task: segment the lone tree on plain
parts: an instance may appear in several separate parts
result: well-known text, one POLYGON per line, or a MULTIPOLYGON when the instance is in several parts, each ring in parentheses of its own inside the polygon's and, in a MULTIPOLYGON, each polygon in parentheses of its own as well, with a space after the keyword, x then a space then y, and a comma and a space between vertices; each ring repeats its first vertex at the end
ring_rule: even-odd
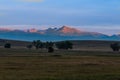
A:
POLYGON ((111 47, 113 51, 119 51, 120 48, 119 43, 113 43, 115 44, 111 44, 110 47, 111 47))
POLYGON ((4 46, 4 48, 11 48, 11 44, 10 43, 6 43, 4 46))
POLYGON ((48 50, 49 53, 53 53, 54 52, 54 48, 53 47, 49 47, 48 50))
POLYGON ((57 42, 56 45, 57 48, 60 49, 67 49, 65 50, 72 49, 73 48, 73 44, 69 41, 60 41, 62 42, 57 42))

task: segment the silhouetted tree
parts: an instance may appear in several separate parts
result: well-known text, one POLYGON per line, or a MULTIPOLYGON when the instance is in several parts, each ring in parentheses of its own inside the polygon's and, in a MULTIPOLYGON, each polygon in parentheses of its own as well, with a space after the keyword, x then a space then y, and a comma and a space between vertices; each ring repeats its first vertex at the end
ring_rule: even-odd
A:
POLYGON ((34 46, 31 45, 27 45, 27 48, 30 49, 34 46))
POLYGON ((65 41, 65 42, 67 49, 72 49, 73 48, 73 44, 69 41, 65 41))
POLYGON ((115 44, 111 44, 110 47, 111 47, 113 51, 119 51, 120 46, 119 45, 118 43, 113 43, 115 44))
POLYGON ((11 48, 11 44, 10 43, 6 43, 4 46, 4 48, 11 48))
POLYGON ((49 54, 50 53, 54 52, 54 48, 53 47, 49 47, 48 50, 49 54))
POLYGON ((53 47, 54 45, 54 43, 52 42, 47 42, 45 43, 44 44, 46 49, 50 48, 48 47, 53 47))
POLYGON ((37 48, 35 49, 43 48, 44 46, 44 44, 39 40, 35 41, 33 41, 33 45, 37 48))
POLYGON ((62 42, 57 42, 56 45, 57 48, 60 49, 72 49, 73 48, 73 44, 69 41, 60 41, 62 42))

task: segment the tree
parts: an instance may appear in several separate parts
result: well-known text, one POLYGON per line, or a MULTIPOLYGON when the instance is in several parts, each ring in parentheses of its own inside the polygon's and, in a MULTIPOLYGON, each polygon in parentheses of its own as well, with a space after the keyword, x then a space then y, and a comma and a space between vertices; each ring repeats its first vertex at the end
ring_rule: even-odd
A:
POLYGON ((52 42, 48 42, 44 43, 45 47, 45 48, 49 49, 47 48, 52 47, 54 46, 54 43, 52 42))
POLYGON ((60 49, 72 49, 73 48, 73 44, 69 41, 60 41, 62 42, 57 42, 56 45, 57 48, 60 49))
POLYGON ((11 44, 10 43, 6 43, 4 46, 4 48, 11 48, 11 44))
POLYGON ((54 48, 53 47, 49 47, 48 50, 49 53, 53 53, 54 52, 54 48))
POLYGON ((119 47, 120 49, 119 43, 113 43, 115 44, 111 44, 110 47, 111 47, 113 51, 119 51, 119 47))
POLYGON ((34 46, 31 45, 27 45, 27 48, 30 49, 34 46))
POLYGON ((39 40, 35 41, 33 41, 33 45, 37 48, 35 49, 43 48, 44 46, 44 44, 39 40))
POLYGON ((67 49, 72 49, 73 48, 73 44, 69 41, 65 41, 67 49))

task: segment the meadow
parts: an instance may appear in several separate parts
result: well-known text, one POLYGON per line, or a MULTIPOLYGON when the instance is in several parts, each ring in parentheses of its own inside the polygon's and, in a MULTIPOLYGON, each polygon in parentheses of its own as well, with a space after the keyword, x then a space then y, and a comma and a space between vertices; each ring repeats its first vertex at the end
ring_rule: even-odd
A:
POLYGON ((45 50, 37 50, 33 49, 31 50, 24 48, 14 48, 8 49, 0 48, 0 80, 120 80, 120 53, 118 53, 110 51, 89 51, 73 50, 57 50, 53 53, 49 53, 45 50))

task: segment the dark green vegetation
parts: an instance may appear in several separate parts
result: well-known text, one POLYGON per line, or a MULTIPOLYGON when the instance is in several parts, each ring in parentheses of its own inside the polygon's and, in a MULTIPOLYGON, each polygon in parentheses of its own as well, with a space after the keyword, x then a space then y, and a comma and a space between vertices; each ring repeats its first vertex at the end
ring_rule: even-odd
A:
POLYGON ((39 40, 36 40, 32 42, 33 46, 35 46, 36 49, 41 49, 45 48, 48 49, 49 47, 53 47, 54 45, 54 43, 52 42, 43 42, 39 40))
MULTIPOLYGON (((96 50, 107 51, 111 51, 110 45, 114 43, 119 43, 120 45, 120 41, 101 41, 97 40, 99 41, 91 40, 84 40, 76 41, 78 40, 74 41, 70 41, 73 43, 73 49, 78 50, 96 50)), ((0 39, 0 45, 1 47, 5 45, 6 43, 10 43, 12 48, 17 48, 15 47, 19 48, 17 47, 22 48, 20 47, 24 48, 23 47, 25 48, 32 44, 32 42, 22 41, 8 40, 6 40, 0 39)))
MULTIPOLYGON (((113 52, 110 47, 110 44, 115 42, 97 41, 75 42, 73 40, 74 45, 73 50, 55 50, 54 53, 47 53, 49 52, 45 49, 40 49, 36 50, 35 48, 29 49, 20 45, 28 45, 32 43, 28 42, 28 43, 23 42, 19 42, 16 44, 14 41, 13 44, 18 46, 15 46, 11 47, 11 49, 1 48, 0 49, 0 80, 120 80, 120 53, 118 52, 113 52), (21 43, 21 44, 17 44, 19 43, 21 43)), ((12 46, 12 44, 10 41, 9 44, 10 42, 12 46)))
POLYGON ((119 51, 120 47, 119 43, 115 43, 110 45, 112 46, 111 47, 113 51, 119 51))
POLYGON ((10 43, 6 43, 4 46, 4 48, 11 48, 11 44, 10 43))
POLYGON ((73 47, 73 46, 72 42, 68 41, 62 41, 60 42, 56 42, 56 47, 59 49, 72 49, 73 47))

